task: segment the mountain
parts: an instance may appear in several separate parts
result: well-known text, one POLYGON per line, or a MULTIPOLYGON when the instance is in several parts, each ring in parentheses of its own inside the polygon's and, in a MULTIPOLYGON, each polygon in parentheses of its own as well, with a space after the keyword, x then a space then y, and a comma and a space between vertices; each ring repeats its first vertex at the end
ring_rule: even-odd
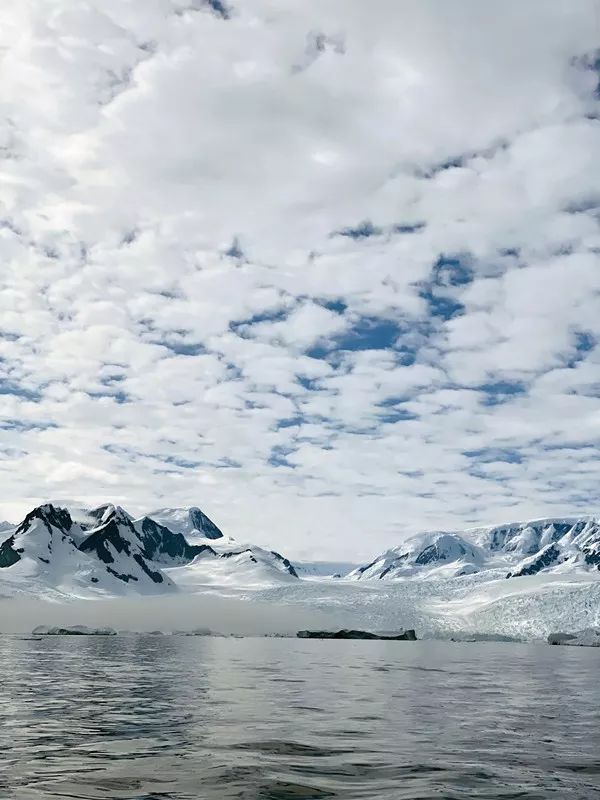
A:
POLYGON ((163 575, 155 575, 131 541, 125 539, 110 514, 93 531, 87 531, 83 525, 73 522, 68 510, 48 503, 32 510, 0 545, 0 593, 22 591, 44 594, 50 592, 78 595, 90 593, 116 595, 130 592, 124 585, 131 582, 138 593, 152 593, 173 587, 172 581, 163 575))
POLYGON ((74 509, 75 522, 68 509, 45 503, 31 511, 19 525, 5 529, 0 536, 0 594, 25 591, 78 595, 152 593, 178 590, 178 585, 193 586, 215 583, 262 586, 297 578, 293 565, 280 554, 249 544, 241 544, 223 534, 199 509, 170 509, 160 517, 175 519, 175 531, 148 515, 135 519, 120 506, 105 504, 94 509, 74 509), (196 541, 189 542, 181 529, 193 531, 196 541))
POLYGON ((223 537, 221 530, 198 507, 186 507, 182 508, 164 508, 148 513, 150 518, 174 532, 179 533, 188 538, 201 538, 215 540, 223 537))
POLYGON ((224 534, 198 507, 163 508, 149 513, 148 517, 154 522, 180 534, 194 547, 203 548, 185 568, 170 568, 168 573, 178 584, 189 588, 209 584, 236 584, 258 586, 299 578, 294 565, 285 557, 275 551, 268 550, 251 543, 242 543, 224 534))
POLYGON ((164 584, 172 587, 172 582, 160 570, 153 567, 151 558, 148 554, 147 543, 143 533, 128 514, 121 507, 109 505, 91 511, 90 515, 98 520, 98 525, 90 531, 79 545, 79 551, 92 554, 105 565, 107 572, 125 583, 134 582, 146 582, 148 578, 155 584, 164 584))
POLYGON ((575 570, 600 570, 600 521, 590 517, 578 518, 551 518, 469 530, 462 532, 440 532, 417 534, 404 543, 381 554, 371 562, 352 571, 346 577, 351 580, 453 577, 485 572, 496 573, 507 578, 529 576, 544 572, 566 573, 575 570))
POLYGON ((448 577, 469 574, 479 571, 485 560, 485 555, 481 548, 457 534, 451 533, 432 532, 415 535, 401 545, 386 551, 366 565, 357 568, 348 574, 347 578, 356 580, 365 579, 388 579, 428 576, 448 577))
POLYGON ((206 552, 199 554, 190 564, 170 568, 165 571, 178 586, 191 590, 210 585, 252 587, 265 587, 276 584, 299 580, 294 567, 288 559, 275 551, 270 551, 254 545, 241 545, 230 539, 213 549, 212 554, 206 552))

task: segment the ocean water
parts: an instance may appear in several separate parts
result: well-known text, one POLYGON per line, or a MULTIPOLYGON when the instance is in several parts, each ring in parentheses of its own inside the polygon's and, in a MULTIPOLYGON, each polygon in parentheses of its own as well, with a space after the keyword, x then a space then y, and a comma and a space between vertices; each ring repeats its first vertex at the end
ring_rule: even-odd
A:
POLYGON ((540 644, 327 641, 259 638, 231 639, 170 636, 50 637, 37 641, 0 636, 1 701, 0 706, 0 799, 37 800, 48 798, 165 800, 186 799, 297 800, 312 798, 377 798, 393 800, 436 798, 600 798, 600 649, 551 647, 540 644))

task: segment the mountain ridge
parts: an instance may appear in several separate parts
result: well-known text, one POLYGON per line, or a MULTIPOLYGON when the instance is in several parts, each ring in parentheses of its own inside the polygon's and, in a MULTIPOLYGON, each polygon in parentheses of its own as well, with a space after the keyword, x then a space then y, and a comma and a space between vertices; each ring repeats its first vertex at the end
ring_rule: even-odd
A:
POLYGON ((600 569, 600 519, 590 515, 579 517, 545 517, 532 520, 468 529, 464 531, 433 531, 416 534, 402 543, 381 553, 370 562, 351 571, 345 578, 352 580, 455 577, 487 571, 505 573, 506 578, 534 575, 542 571, 567 571, 571 569, 591 570, 600 569))
POLYGON ((48 590, 70 594, 94 594, 149 593, 179 590, 177 579, 185 568, 184 578, 196 585, 212 582, 211 569, 219 562, 218 572, 224 577, 239 570, 249 582, 263 583, 297 577, 294 567, 288 559, 278 553, 226 538, 213 522, 198 508, 169 510, 179 512, 196 535, 192 545, 180 531, 173 531, 147 515, 135 519, 122 507, 108 503, 91 509, 77 509, 78 521, 74 521, 68 509, 46 502, 30 511, 18 525, 3 530, 0 539, 0 588, 43 593, 48 590))

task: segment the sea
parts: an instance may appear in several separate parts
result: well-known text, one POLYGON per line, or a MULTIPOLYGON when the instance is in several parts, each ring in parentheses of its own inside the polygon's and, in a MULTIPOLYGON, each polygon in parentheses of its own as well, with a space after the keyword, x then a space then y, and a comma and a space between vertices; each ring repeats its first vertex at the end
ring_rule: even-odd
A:
POLYGON ((600 648, 551 647, 542 643, 421 641, 413 642, 299 640, 292 638, 230 638, 156 635, 63 636, 29 639, 0 636, 0 799, 7 800, 75 799, 80 800, 211 800, 303 800, 311 798, 347 798, 389 800, 555 798, 562 800, 600 798, 600 648))

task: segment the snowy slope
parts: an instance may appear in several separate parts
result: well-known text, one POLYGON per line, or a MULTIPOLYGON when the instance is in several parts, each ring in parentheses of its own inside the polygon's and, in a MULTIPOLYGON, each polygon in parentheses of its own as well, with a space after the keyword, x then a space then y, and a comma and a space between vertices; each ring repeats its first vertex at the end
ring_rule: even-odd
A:
POLYGON ((429 579, 465 575, 490 571, 490 577, 497 577, 496 572, 507 577, 521 577, 546 572, 568 573, 574 571, 588 572, 600 569, 600 523, 592 517, 544 519, 469 530, 464 532, 439 532, 419 534, 378 556, 371 562, 352 571, 346 578, 352 580, 418 578, 429 579))
POLYGON ((180 530, 174 531, 148 516, 135 519, 121 507, 107 504, 91 509, 74 508, 73 517, 68 510, 46 503, 30 512, 20 525, 8 528, 0 538, 0 596, 22 592, 49 595, 118 595, 135 593, 148 594, 177 591, 179 586, 199 586, 220 583, 227 585, 267 586, 281 581, 298 580, 294 568, 284 556, 250 544, 243 544, 223 535, 199 509, 170 509, 169 514, 180 530), (194 541, 188 541, 181 529, 191 530, 195 535, 194 541))
MULTIPOLYGON (((113 596, 131 593, 147 593, 157 591, 155 584, 136 562, 122 556, 114 545, 107 545, 106 559, 99 559, 96 554, 77 547, 76 540, 86 540, 86 533, 79 524, 73 522, 67 510, 46 503, 30 512, 10 536, 0 544, 0 595, 19 593, 50 594, 84 596, 101 594, 113 596), (130 576, 125 581, 124 575, 130 576)), ((165 578, 165 587, 173 588, 173 584, 165 578)))
POLYGON ((175 533, 179 533, 189 539, 202 538, 211 540, 220 539, 223 535, 219 528, 197 507, 185 507, 183 508, 163 508, 147 513, 149 517, 175 533))
POLYGON ((486 561, 486 554, 482 548, 457 534, 432 532, 415 535, 404 543, 383 553, 368 564, 354 570, 346 577, 353 580, 392 579, 418 577, 426 578, 447 577, 471 574, 483 568, 486 561))
POLYGON ((241 542, 223 534, 211 520, 196 507, 160 509, 149 513, 148 518, 183 535, 192 547, 202 548, 190 563, 183 565, 175 565, 167 570, 167 574, 177 584, 186 588, 217 584, 259 587, 299 578, 293 564, 286 558, 275 551, 268 550, 251 543, 241 542))
POLYGON ((293 560, 294 567, 299 577, 309 579, 334 578, 341 578, 361 566, 355 562, 329 561, 303 561, 293 560))
POLYGON ((148 554, 145 540, 141 527, 137 528, 131 517, 121 507, 109 505, 90 512, 98 521, 98 525, 87 532, 86 536, 79 545, 79 550, 94 556, 105 565, 107 572, 125 583, 133 583, 143 586, 151 582, 155 588, 173 588, 172 581, 159 569, 155 568, 148 554))
POLYGON ((214 551, 214 555, 203 553, 198 556, 188 565, 169 568, 165 570, 171 579, 180 587, 192 590, 211 585, 252 588, 276 585, 290 581, 297 582, 298 577, 291 563, 277 552, 265 550, 254 545, 239 545, 230 541, 214 551))

